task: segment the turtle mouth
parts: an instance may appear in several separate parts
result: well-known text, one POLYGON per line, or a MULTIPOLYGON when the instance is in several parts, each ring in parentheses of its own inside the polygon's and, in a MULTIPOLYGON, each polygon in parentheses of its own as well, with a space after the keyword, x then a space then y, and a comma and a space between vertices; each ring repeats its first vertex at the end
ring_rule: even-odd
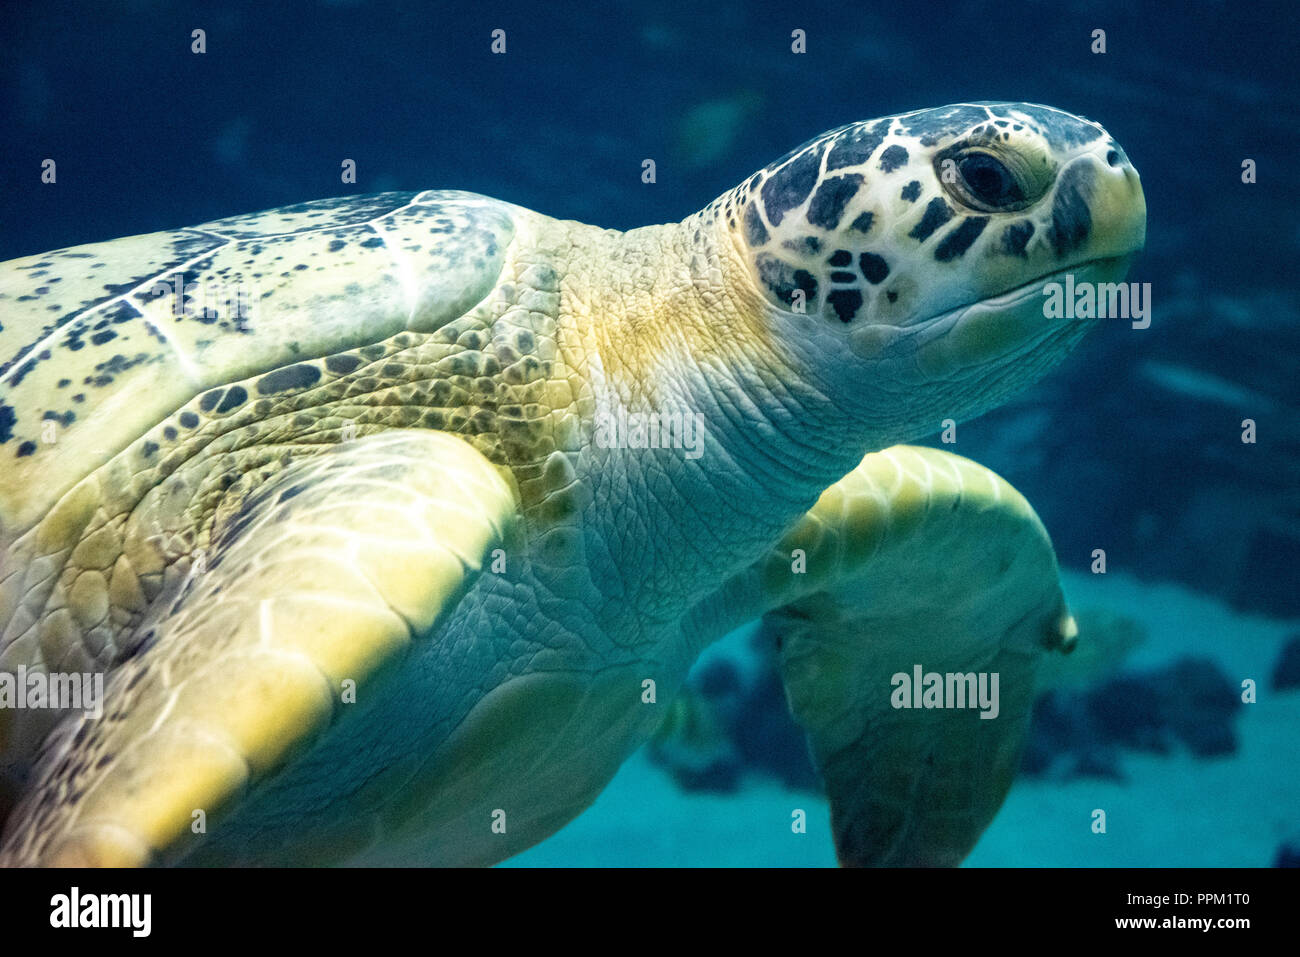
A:
POLYGON ((1087 271, 1100 274, 1121 273, 1125 272, 1132 258, 1131 254, 1117 256, 1099 257, 1073 264, 1068 267, 1043 274, 1027 282, 991 297, 975 301, 959 309, 967 309, 977 305, 984 304, 991 306, 1014 307, 1022 299, 1040 291, 1049 283, 1065 277, 1070 274, 1087 271))
POLYGON ((910 344, 907 348, 917 369, 925 378, 960 377, 973 371, 995 369, 1016 356, 1045 356, 1058 350, 1057 346, 1068 349, 1100 320, 1096 318, 1057 318, 1049 316, 1043 292, 1050 283, 1060 282, 1067 293, 1071 284, 1065 278, 1073 273, 1073 284, 1115 282, 1123 278, 1132 256, 1124 255, 1089 259, 1043 274, 1000 293, 946 311, 907 329, 910 344))
POLYGON ((1124 272, 1132 258, 1132 253, 1118 256, 1098 257, 1082 261, 1063 268, 1044 273, 1023 283, 991 296, 975 300, 912 323, 916 327, 923 327, 949 319, 960 319, 963 314, 976 307, 983 306, 993 309, 1014 309, 1036 294, 1050 283, 1063 279, 1068 275, 1085 272, 1109 274, 1113 272, 1120 273, 1124 272))

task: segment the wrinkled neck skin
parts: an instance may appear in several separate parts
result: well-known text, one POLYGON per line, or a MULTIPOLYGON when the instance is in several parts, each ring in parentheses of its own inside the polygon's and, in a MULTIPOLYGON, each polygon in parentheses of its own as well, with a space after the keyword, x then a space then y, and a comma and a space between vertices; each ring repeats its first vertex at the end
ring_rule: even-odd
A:
POLYGON ((841 385, 825 381, 810 353, 821 344, 787 337, 751 281, 742 251, 722 220, 706 210, 677 224, 647 227, 622 233, 551 221, 556 233, 542 242, 567 245, 558 339, 566 364, 584 371, 596 401, 582 416, 595 437, 580 459, 579 478, 589 482, 598 505, 589 521, 612 523, 609 527, 585 527, 588 549, 604 549, 617 578, 607 584, 606 634, 645 634, 657 624, 673 625, 694 602, 717 588, 731 573, 753 562, 814 504, 823 490, 857 465, 865 452, 897 442, 901 435, 872 434, 870 413, 846 409, 841 385), (601 447, 600 416, 617 421, 621 413, 702 416, 703 430, 695 449, 601 447))

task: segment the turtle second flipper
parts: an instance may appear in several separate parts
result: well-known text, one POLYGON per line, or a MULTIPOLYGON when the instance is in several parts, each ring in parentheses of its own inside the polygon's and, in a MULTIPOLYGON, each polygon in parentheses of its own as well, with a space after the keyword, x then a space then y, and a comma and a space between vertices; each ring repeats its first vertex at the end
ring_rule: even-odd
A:
POLYGON ((249 792, 305 750, 340 713, 341 688, 349 681, 360 687, 434 629, 478 575, 486 556, 501 543, 515 513, 514 495, 496 469, 467 443, 445 433, 397 430, 346 442, 335 449, 291 465, 257 491, 215 533, 210 554, 177 595, 140 625, 137 650, 108 678, 102 719, 72 716, 48 738, 26 793, 6 824, 0 864, 142 865, 180 860, 198 841, 192 825, 202 811, 207 832, 249 792))
POLYGON ((1026 500, 996 474, 966 459, 931 449, 901 446, 866 456, 858 468, 826 491, 813 509, 769 554, 697 611, 696 622, 724 630, 765 610, 764 629, 775 638, 790 709, 806 732, 831 803, 831 820, 838 857, 844 865, 956 865, 968 853, 1001 804, 1014 775, 1031 710, 1036 665, 1048 649, 1069 649, 1076 632, 1059 587, 1057 563, 1047 533, 1026 500))

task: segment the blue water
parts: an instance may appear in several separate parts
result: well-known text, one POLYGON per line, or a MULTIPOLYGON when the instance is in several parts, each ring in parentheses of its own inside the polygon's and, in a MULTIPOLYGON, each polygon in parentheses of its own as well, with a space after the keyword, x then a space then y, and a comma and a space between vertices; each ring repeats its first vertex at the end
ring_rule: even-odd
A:
MULTIPOLYGON (((963 426, 958 451, 998 470, 1029 497, 1053 535, 1069 585, 1094 605, 1142 617, 1150 636, 1124 674, 1171 664, 1193 643, 1217 661, 1232 686, 1253 677, 1264 691, 1236 717, 1233 750, 1199 758, 1177 743, 1163 754, 1120 748, 1102 762, 1120 777, 1025 778, 969 863, 1268 865, 1278 845, 1300 831, 1299 692, 1270 689, 1269 673, 1300 618, 1300 392, 1293 369, 1300 347, 1300 220, 1300 104, 1292 4, 1035 3, 970 2, 940 13, 937 5, 713 2, 667 6, 616 0, 591 5, 500 3, 465 9, 394 3, 226 4, 107 2, 0 5, 3 154, 0 158, 0 259, 332 195, 436 187, 471 189, 553 215, 619 228, 680 219, 812 134, 855 120, 961 100, 1022 100, 1052 104, 1103 122, 1141 172, 1149 210, 1148 247, 1129 278, 1153 284, 1153 326, 1142 334, 1112 327, 1094 336, 1055 375, 1006 407, 963 426), (1085 819, 1093 806, 1120 808, 1118 831, 1091 841, 1085 819), (1111 579, 1088 573, 1093 550, 1107 549, 1111 579), (507 55, 488 52, 492 29, 506 29, 507 55), (40 183, 41 160, 57 160, 57 185, 40 183), (357 162, 356 186, 339 183, 343 159, 357 162), (808 53, 790 53, 790 32, 807 31, 808 53), (1256 420, 1259 442, 1241 444, 1241 421, 1256 420), (641 183, 642 159, 656 159, 657 183, 641 183), (206 30, 207 53, 190 52, 193 29, 206 30), (1106 30, 1107 52, 1091 53, 1092 31, 1106 30), (1242 183, 1243 160, 1254 159, 1259 182, 1242 183)), ((789 792, 754 772, 736 795, 685 794, 641 754, 588 815, 517 863, 832 863, 823 805, 815 793, 789 792), (789 807, 809 805, 809 834, 791 842, 789 807)))

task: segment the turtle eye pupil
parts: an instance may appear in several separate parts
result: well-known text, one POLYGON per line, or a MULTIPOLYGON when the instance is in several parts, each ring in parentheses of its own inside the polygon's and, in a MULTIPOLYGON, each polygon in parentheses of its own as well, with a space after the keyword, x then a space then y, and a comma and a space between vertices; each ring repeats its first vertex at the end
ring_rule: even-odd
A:
POLYGON ((966 186, 974 198, 985 204, 996 207, 1023 200, 1023 194, 1014 177, 1006 167, 994 157, 982 153, 969 155, 959 161, 959 170, 966 186))

